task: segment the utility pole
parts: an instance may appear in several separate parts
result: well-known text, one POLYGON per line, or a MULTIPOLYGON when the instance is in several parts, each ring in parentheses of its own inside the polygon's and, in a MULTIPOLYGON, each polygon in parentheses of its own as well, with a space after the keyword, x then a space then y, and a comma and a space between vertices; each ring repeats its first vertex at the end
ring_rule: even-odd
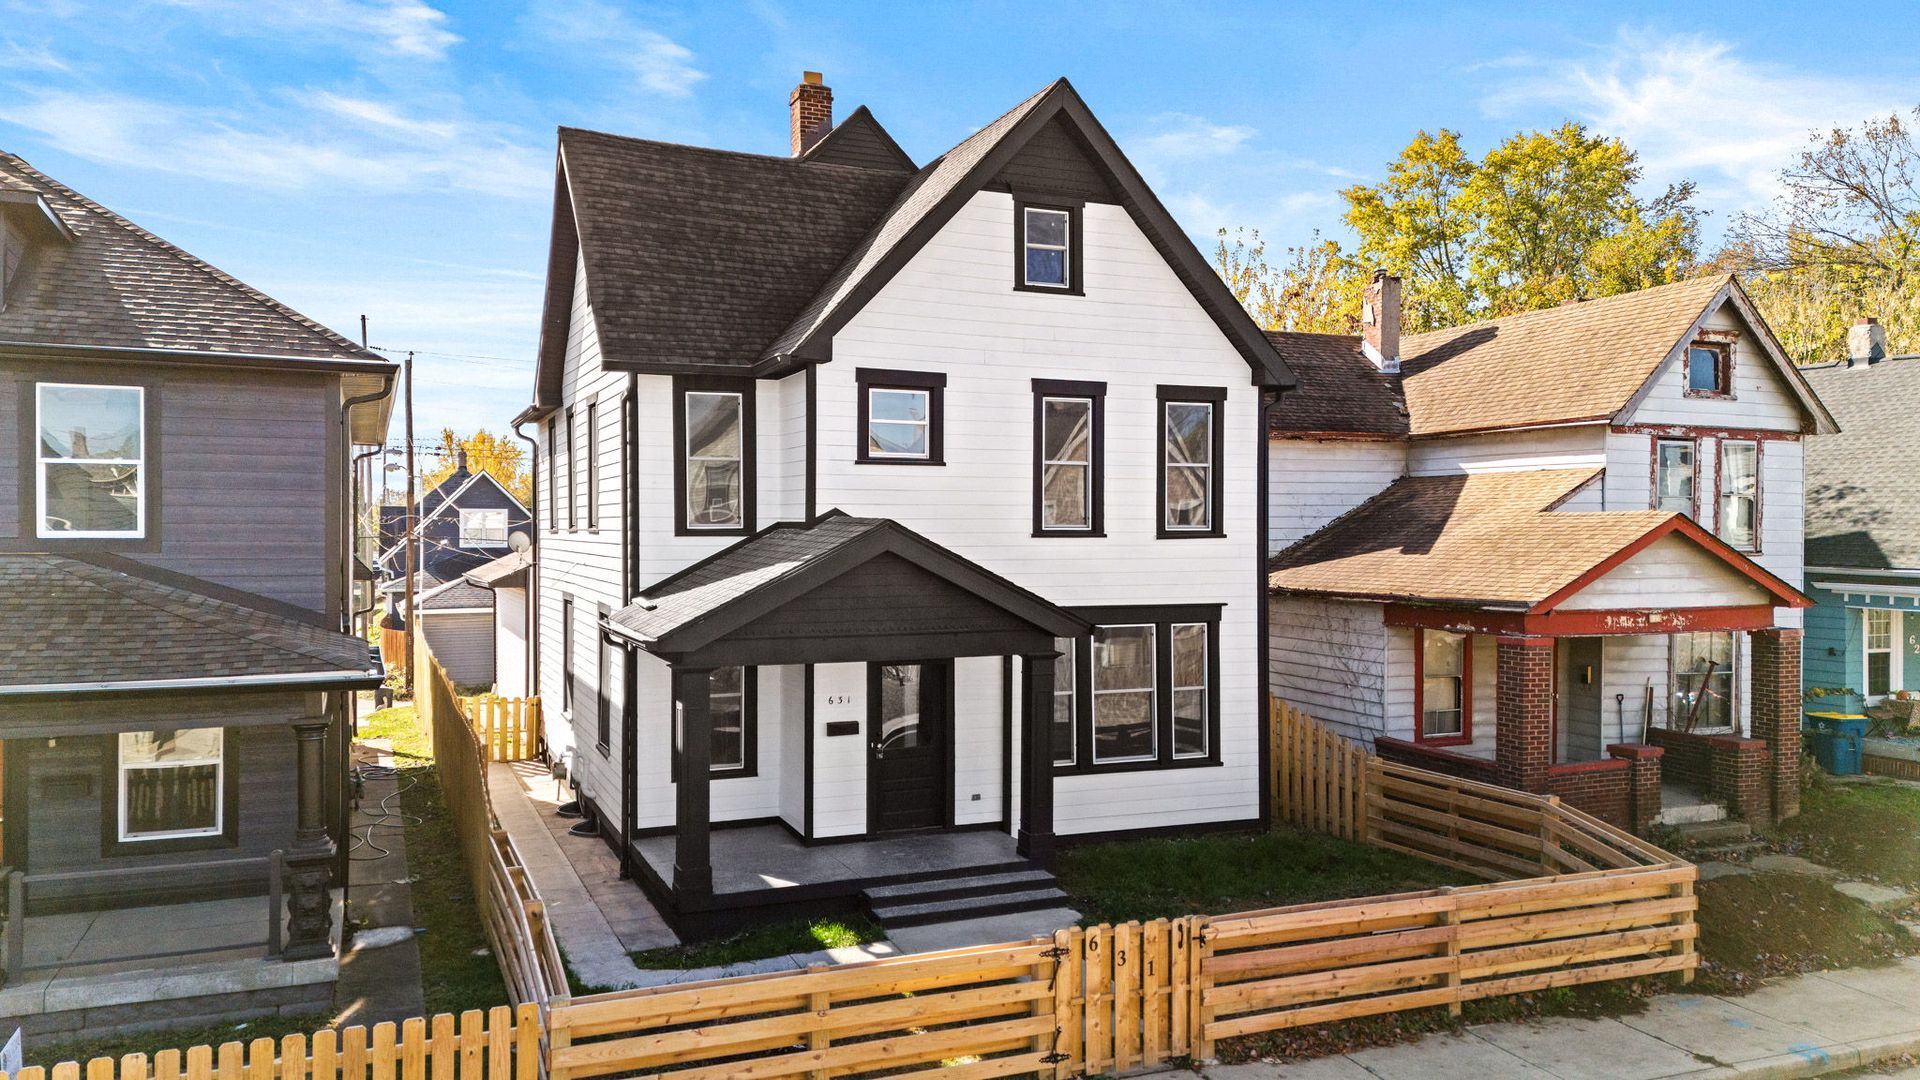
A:
POLYGON ((416 623, 415 599, 418 556, 416 534, 415 477, 413 398, 414 354, 409 350, 404 370, 404 411, 406 472, 405 563, 404 594, 406 631, 404 656, 406 672, 404 686, 407 698, 413 699, 415 684, 415 645, 416 623))

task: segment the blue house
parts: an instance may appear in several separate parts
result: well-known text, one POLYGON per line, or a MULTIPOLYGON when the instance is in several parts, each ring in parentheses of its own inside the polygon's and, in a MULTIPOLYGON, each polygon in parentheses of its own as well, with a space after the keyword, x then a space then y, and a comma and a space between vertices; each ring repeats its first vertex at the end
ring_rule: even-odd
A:
POLYGON ((1840 424, 1840 433, 1810 437, 1806 445, 1806 591, 1817 603, 1806 616, 1803 679, 1805 687, 1854 690, 1851 706, 1874 705, 1907 690, 1920 695, 1920 482, 1913 465, 1914 448, 1920 444, 1920 356, 1888 356, 1884 330, 1867 318, 1850 329, 1848 360, 1804 371, 1809 382, 1840 424))

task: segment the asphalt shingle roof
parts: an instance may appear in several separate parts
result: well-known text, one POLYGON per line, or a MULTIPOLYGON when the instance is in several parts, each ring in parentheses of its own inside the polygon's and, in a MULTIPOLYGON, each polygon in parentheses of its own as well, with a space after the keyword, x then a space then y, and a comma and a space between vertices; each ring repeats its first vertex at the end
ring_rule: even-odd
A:
POLYGON ((510 553, 465 573, 464 580, 480 587, 489 589, 504 587, 511 588, 525 585, 527 573, 533 565, 533 557, 530 549, 510 553))
POLYGON ((416 602, 420 611, 456 610, 492 607, 494 598, 492 591, 471 583, 462 577, 434 589, 416 602))
POLYGON ((1913 452, 1920 443, 1920 357, 1902 357, 1854 368, 1838 365, 1803 369, 1803 374, 1840 425, 1839 433, 1810 436, 1805 442, 1806 563, 1811 566, 1920 569, 1920 486, 1914 479, 1913 452))
POLYGON ((1280 433, 1405 436, 1410 426, 1398 375, 1380 372, 1362 352, 1359 338, 1347 335, 1270 331, 1266 333, 1296 377, 1297 387, 1282 394, 1270 415, 1270 430, 1280 433))
POLYGON ((72 557, 50 554, 0 554, 0 654, 7 658, 0 686, 28 687, 64 684, 341 672, 368 673, 373 666, 368 642, 296 619, 72 557))
POLYGON ((0 341, 106 348, 162 349, 206 353, 255 354, 324 360, 387 362, 313 320, 180 249, 43 174, 17 156, 0 151, 0 186, 38 193, 76 236, 75 242, 35 245, 0 314, 0 341))

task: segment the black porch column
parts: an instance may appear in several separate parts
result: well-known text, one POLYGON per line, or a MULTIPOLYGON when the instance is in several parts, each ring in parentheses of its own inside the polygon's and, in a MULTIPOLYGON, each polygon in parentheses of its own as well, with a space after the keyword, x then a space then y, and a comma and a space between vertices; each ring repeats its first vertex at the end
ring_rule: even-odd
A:
POLYGON ((712 874, 710 844, 711 670, 676 667, 672 669, 673 696, 680 713, 680 741, 676 790, 676 837, 673 891, 683 910, 689 901, 700 905, 712 895, 712 874))
POLYGON ((1021 736, 1021 791, 1020 824, 1017 843, 1019 853, 1044 866, 1052 866, 1055 846, 1053 815, 1053 749, 1051 743, 1054 702, 1054 665, 1056 653, 1022 655, 1024 687, 1021 736))
POLYGON ((293 846, 284 859, 288 928, 282 957, 288 961, 331 956, 331 900, 328 889, 336 845, 326 829, 323 790, 326 735, 331 725, 327 716, 305 718, 293 724, 296 746, 296 829, 293 846))

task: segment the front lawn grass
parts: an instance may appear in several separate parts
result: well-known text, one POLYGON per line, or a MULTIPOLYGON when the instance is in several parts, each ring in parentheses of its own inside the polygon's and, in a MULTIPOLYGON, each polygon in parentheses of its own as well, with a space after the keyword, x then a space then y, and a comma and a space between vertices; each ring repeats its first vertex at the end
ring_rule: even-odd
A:
POLYGON ((884 938, 884 930, 865 916, 852 915, 803 919, 750 928, 727 937, 632 953, 632 959, 640 969, 690 970, 870 943, 884 938))
POLYGON ((1800 814, 1776 826, 1771 835, 1781 843, 1815 861, 1856 876, 1892 884, 1920 886, 1920 789, 1892 782, 1847 784, 1829 782, 1815 785, 1803 792, 1800 814))
POLYGON ((1265 833, 1239 833, 1092 844, 1068 848, 1060 857, 1057 877, 1088 925, 1201 914, 1227 914, 1284 905, 1476 883, 1482 880, 1414 858, 1282 824, 1265 833))
POLYGON ((1696 977, 1697 988, 1709 993, 1742 993, 1755 989, 1764 978, 1821 970, 1877 965, 1917 950, 1913 939, 1895 919, 1835 890, 1827 879, 1774 872, 1716 878, 1698 885, 1701 964, 1696 977))

